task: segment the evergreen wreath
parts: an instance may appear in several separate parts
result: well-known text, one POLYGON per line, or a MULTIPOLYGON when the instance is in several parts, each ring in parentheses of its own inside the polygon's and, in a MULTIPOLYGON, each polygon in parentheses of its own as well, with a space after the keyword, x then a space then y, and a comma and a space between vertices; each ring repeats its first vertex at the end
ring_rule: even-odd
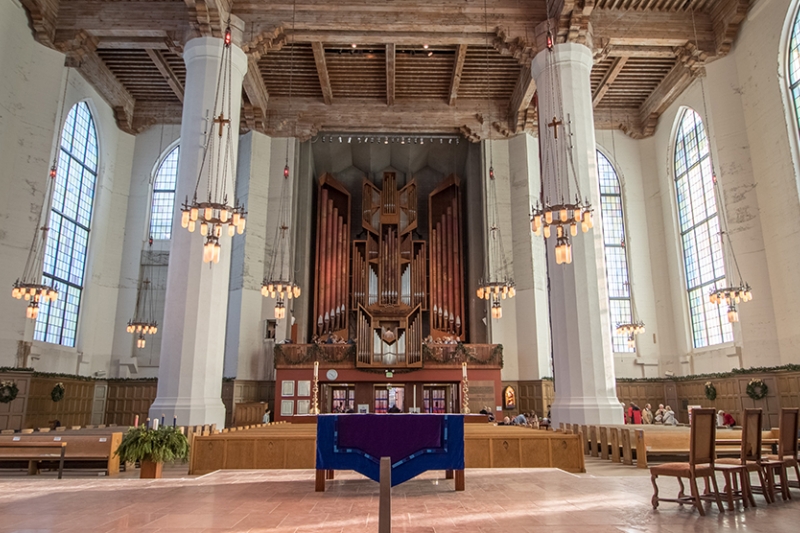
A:
POLYGON ((51 391, 51 398, 53 402, 59 402, 64 398, 65 394, 65 388, 62 382, 58 382, 51 391))
POLYGON ((758 400, 762 399, 766 396, 768 392, 768 388, 766 384, 760 379, 756 378, 751 380, 747 385, 746 392, 749 397, 754 400, 758 400))
POLYGON ((17 396, 19 391, 18 387, 15 382, 11 381, 4 381, 0 383, 0 403, 9 403, 14 400, 17 396))
POLYGON ((713 401, 717 398, 717 391, 714 385, 709 381, 705 383, 704 392, 705 390, 705 396, 708 400, 713 401))

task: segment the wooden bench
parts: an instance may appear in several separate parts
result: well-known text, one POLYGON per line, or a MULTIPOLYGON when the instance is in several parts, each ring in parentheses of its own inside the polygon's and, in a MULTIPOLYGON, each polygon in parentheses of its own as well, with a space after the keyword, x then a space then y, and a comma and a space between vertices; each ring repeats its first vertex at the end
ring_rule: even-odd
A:
MULTIPOLYGON (((110 434, 100 435, 82 435, 73 433, 45 434, 6 435, 0 436, 0 444, 7 443, 15 444, 20 443, 27 443, 40 444, 44 443, 69 444, 65 449, 64 459, 66 468, 92 468, 93 464, 105 463, 102 469, 110 476, 118 474, 120 470, 120 458, 114 455, 122 440, 122 432, 115 432, 110 434)), ((31 470, 32 474, 37 472, 31 470)))
POLYGON ((28 461, 28 472, 31 474, 38 472, 38 462, 45 460, 59 460, 58 479, 62 479, 67 442, 30 442, 14 441, 10 442, 0 442, 0 462, 12 462, 28 461), (52 453, 52 449, 58 449, 58 453, 52 453))

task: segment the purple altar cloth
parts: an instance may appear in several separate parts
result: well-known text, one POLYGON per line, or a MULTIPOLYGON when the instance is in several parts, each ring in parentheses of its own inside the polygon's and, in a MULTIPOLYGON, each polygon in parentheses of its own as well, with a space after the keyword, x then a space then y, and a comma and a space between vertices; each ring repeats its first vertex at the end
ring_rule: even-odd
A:
POLYGON ((375 458, 391 457, 393 464, 422 449, 431 448, 441 448, 442 428, 443 417, 436 415, 419 414, 411 416, 400 416, 389 414, 362 414, 350 417, 344 416, 338 418, 338 447, 358 449, 375 458))

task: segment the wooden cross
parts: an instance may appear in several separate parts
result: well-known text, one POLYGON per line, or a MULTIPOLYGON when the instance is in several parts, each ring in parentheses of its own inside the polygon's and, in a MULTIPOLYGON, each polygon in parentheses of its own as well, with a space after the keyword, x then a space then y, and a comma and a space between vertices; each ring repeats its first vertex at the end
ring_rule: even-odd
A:
POLYGON ((548 126, 554 128, 554 136, 556 140, 558 137, 558 126, 562 125, 564 123, 561 121, 557 120, 557 119, 554 115, 553 120, 553 122, 549 123, 548 126))
POLYGON ((230 119, 225 119, 224 114, 225 113, 221 113, 218 117, 214 118, 213 123, 218 124, 219 124, 219 136, 222 137, 223 133, 223 126, 226 124, 230 124, 230 119))

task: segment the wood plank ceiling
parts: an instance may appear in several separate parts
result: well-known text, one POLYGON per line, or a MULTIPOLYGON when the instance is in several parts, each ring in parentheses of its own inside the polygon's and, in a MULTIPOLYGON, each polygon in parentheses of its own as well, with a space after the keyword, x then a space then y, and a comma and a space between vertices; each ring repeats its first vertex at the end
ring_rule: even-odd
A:
MULTIPOLYGON (((274 135, 295 135, 305 138, 323 131, 462 133, 472 141, 513 135, 536 128, 535 84, 530 75, 530 60, 543 46, 547 14, 544 0, 432 0, 398 0, 368 4, 357 0, 144 0, 20 0, 28 12, 34 36, 40 43, 66 53, 66 64, 77 68, 114 108, 121 129, 135 133, 157 122, 180 122, 186 71, 181 55, 183 43, 197 35, 221 35, 232 3, 238 40, 248 56, 249 70, 243 89, 242 130, 255 129, 274 135)), ((597 128, 619 128, 636 138, 652 135, 660 113, 703 72, 703 65, 728 53, 752 0, 554 0, 550 22, 558 42, 579 42, 592 48, 596 60, 590 79, 597 128)))

